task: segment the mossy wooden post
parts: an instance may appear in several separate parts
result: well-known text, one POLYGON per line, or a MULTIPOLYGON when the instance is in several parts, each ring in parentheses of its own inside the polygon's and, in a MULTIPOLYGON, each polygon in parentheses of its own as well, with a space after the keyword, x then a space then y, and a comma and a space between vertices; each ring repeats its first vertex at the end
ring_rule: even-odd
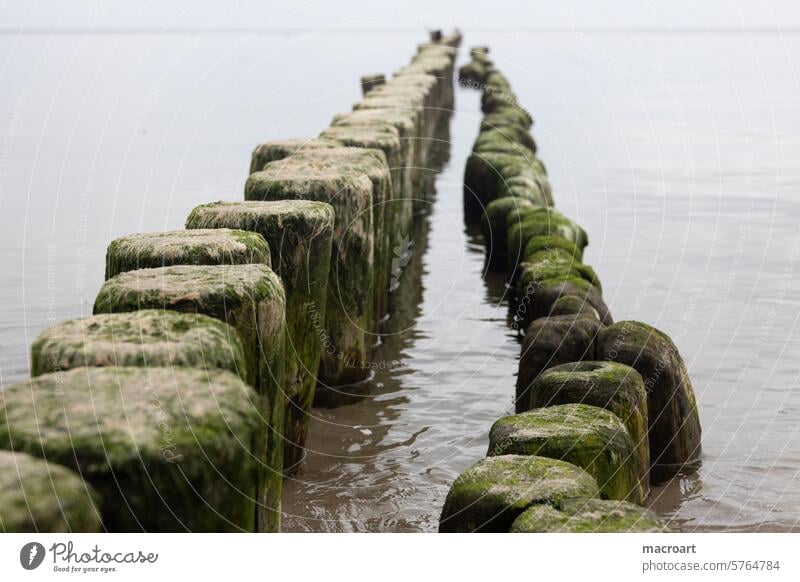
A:
POLYGON ((594 358, 594 341, 602 326, 599 320, 592 317, 565 315, 563 316, 552 316, 535 320, 527 328, 522 347, 516 387, 516 412, 523 412, 529 410, 530 406, 529 390, 533 382, 544 370, 560 364, 594 358))
MULTIPOLYGON (((522 195, 537 201, 542 201, 552 205, 551 188, 543 165, 530 150, 521 146, 512 146, 503 151, 475 151, 467 159, 464 177, 464 207, 465 215, 468 220, 479 219, 490 202, 496 199, 510 194, 511 180, 515 178, 517 182, 523 179, 530 193, 522 195)), ((509 246, 510 251, 514 248, 509 246)))
POLYGON ((319 168, 328 168, 353 177, 367 175, 372 183, 372 206, 374 257, 374 291, 374 317, 377 322, 387 313, 393 248, 401 241, 402 226, 399 220, 400 204, 395 198, 392 181, 385 155, 380 150, 351 147, 338 147, 312 153, 300 153, 292 157, 292 162, 309 164, 319 168))
POLYGON ((323 351, 319 373, 320 387, 347 385, 367 378, 372 336, 376 326, 374 310, 375 260, 373 214, 373 184, 367 174, 337 169, 335 164, 302 159, 296 160, 293 156, 283 160, 269 163, 264 171, 254 173, 248 178, 245 189, 245 199, 258 201, 296 199, 316 200, 329 203, 334 207, 335 217, 325 319, 325 335, 331 344, 323 351))
POLYGON ((651 482, 659 483, 683 471, 688 472, 695 470, 700 463, 701 445, 701 428, 694 390, 683 360, 676 346, 666 334, 651 326, 637 321, 623 321, 602 330, 597 339, 597 358, 623 363, 636 369, 642 377, 648 398, 649 433, 651 464, 651 482))
POLYGON ((260 144, 254 148, 251 157, 250 174, 263 170, 267 163, 283 159, 297 153, 305 151, 314 151, 338 146, 334 143, 314 138, 290 138, 292 139, 274 140, 260 144))
POLYGON ((199 313, 182 313, 166 310, 147 309, 128 313, 103 314, 81 319, 63 321, 44 330, 33 343, 31 348, 32 376, 84 367, 132 366, 141 367, 188 367, 196 369, 225 369, 235 373, 246 380, 245 352, 237 331, 226 323, 199 313))
POLYGON ((259 234, 240 230, 219 229, 188 230, 136 234, 116 239, 109 244, 106 255, 106 280, 122 272, 148 268, 154 268, 175 265, 205 265, 261 263, 267 266, 271 265, 270 249, 265 240, 259 234))
POLYGON ((459 83, 463 86, 477 86, 485 82, 486 76, 492 66, 491 62, 484 56, 473 52, 471 61, 462 66, 459 70, 459 83))
MULTIPOLYGON (((380 131, 384 128, 396 130, 404 148, 415 150, 412 154, 403 154, 411 157, 407 168, 415 176, 423 172, 427 162, 418 150, 424 142, 419 137, 418 121, 413 110, 405 109, 382 109, 362 109, 335 116, 332 123, 332 127, 354 128, 366 131, 373 129, 380 131)), ((413 201, 410 194, 404 194, 403 177, 398 178, 397 171, 388 166, 389 160, 384 158, 389 175, 385 179, 383 170, 371 170, 370 175, 379 198, 383 201, 381 205, 384 227, 390 247, 396 246, 409 234, 413 221, 413 204, 417 194, 416 182, 412 182, 412 192, 415 197, 413 201), (388 194, 380 194, 384 189, 388 194)), ((383 151, 378 149, 371 150, 360 147, 354 149, 358 151, 383 151)))
POLYGON ((297 467, 303 456, 311 406, 314 399, 319 364, 322 351, 334 217, 333 207, 327 203, 303 200, 286 201, 216 202, 195 207, 187 221, 186 228, 233 228, 257 232, 269 242, 275 272, 282 278, 286 294, 286 390, 288 398, 285 419, 286 446, 284 452, 284 466, 288 469, 297 467))
POLYGON ((360 80, 363 95, 367 95, 370 91, 379 86, 385 84, 386 80, 385 75, 381 73, 363 75, 360 80))
POLYGON ((257 394, 234 374, 223 370, 194 370, 187 368, 81 368, 62 373, 46 374, 4 390, 4 406, 0 411, 0 446, 42 457, 77 471, 97 491, 104 528, 113 532, 252 531, 254 523, 258 460, 251 449, 258 433, 260 403, 257 394))
POLYGON ((556 506, 542 505, 533 506, 520 515, 513 523, 510 532, 515 533, 668 533, 669 529, 652 513, 644 508, 625 501, 617 501, 592 498, 575 498, 565 500, 556 506))
POLYGON ((511 454, 540 456, 563 460, 584 469, 595 478, 600 488, 601 496, 606 499, 624 500, 639 504, 644 503, 648 486, 641 484, 641 471, 634 442, 626 427, 616 415, 604 409, 584 404, 566 404, 532 410, 528 412, 502 418, 495 422, 491 429, 488 456, 511 454))
POLYGON ((582 298, 576 296, 564 295, 554 302, 551 311, 551 316, 567 315, 591 317, 599 320, 600 317, 596 309, 582 298))
POLYGON ((636 370, 626 365, 607 361, 581 361, 554 366, 542 372, 530 385, 527 408, 531 409, 573 403, 581 403, 604 408, 618 416, 625 425, 635 444, 637 460, 637 472, 645 495, 649 490, 650 448, 648 437, 648 414, 647 395, 642 378, 636 370))
POLYGON ((245 349, 246 379, 262 396, 263 437, 259 439, 263 463, 262 472, 263 492, 259 501, 258 528, 263 531, 278 531, 280 522, 280 502, 283 468, 283 426, 286 402, 285 389, 285 294, 279 277, 264 264, 193 266, 176 266, 125 272, 107 281, 100 290, 94 308, 95 314, 132 312, 141 309, 163 309, 208 315, 230 324, 238 331, 245 349))
POLYGON ((320 134, 320 138, 337 143, 341 146, 366 149, 381 150, 386 157, 391 177, 393 192, 393 198, 399 201, 402 208, 402 214, 399 218, 402 230, 409 232, 413 223, 413 169, 411 165, 413 161, 413 148, 401 139, 399 131, 393 122, 388 121, 371 125, 350 126, 346 125, 335 125, 326 129, 320 134))
POLYGON ((525 259, 524 253, 535 249, 528 249, 527 244, 533 237, 559 237, 573 244, 581 254, 588 244, 588 236, 583 228, 573 221, 551 207, 540 207, 531 209, 519 209, 514 217, 513 224, 509 225, 507 234, 508 264, 509 272, 513 272, 518 262, 525 259))
POLYGON ((600 493, 594 478, 582 469, 563 461, 537 456, 504 455, 486 458, 472 465, 455 480, 448 493, 440 520, 439 531, 444 533, 463 532, 507 532, 516 518, 529 507, 538 504, 552 504, 569 497, 595 497, 600 493))
MULTIPOLYGON (((529 241, 528 246, 535 249, 519 264, 511 276, 511 282, 516 286, 518 297, 527 294, 534 295, 538 289, 544 286, 545 282, 552 286, 556 282, 569 282, 575 279, 582 279, 597 289, 597 293, 602 291, 602 285, 596 273, 592 267, 579 261, 565 249, 552 247, 548 248, 543 245, 557 244, 552 241, 564 240, 557 237, 537 237, 529 241)), ((587 301, 592 299, 591 294, 582 298, 587 301)), ((552 303, 549 307, 548 315, 552 313, 552 303)), ((561 298, 562 294, 553 303, 561 298)))
POLYGON ((413 213, 422 209, 430 185, 423 179, 428 165, 429 143, 426 143, 426 132, 434 121, 425 117, 431 113, 425 106, 430 97, 424 85, 407 85, 399 86, 394 82, 377 89, 354 106, 354 111, 344 118, 336 118, 331 129, 325 131, 322 135, 349 145, 382 149, 386 155, 392 172, 392 181, 403 209, 402 224, 407 228, 413 220, 413 213), (389 137, 396 133, 399 139, 397 144, 389 137))
POLYGON ((443 38, 441 42, 421 44, 418 48, 418 52, 413 58, 411 64, 404 68, 397 75, 403 75, 424 73, 434 76, 438 81, 436 89, 437 104, 442 113, 452 112, 454 105, 454 90, 453 86, 454 74, 454 62, 457 55, 458 44, 455 35, 447 38, 443 38))
POLYGON ((63 466, 41 460, 22 452, 0 451, 0 530, 4 533, 69 533, 98 532, 101 528, 100 512, 96 505, 98 498, 93 489, 78 474, 63 466))
POLYGON ((520 278, 525 277, 525 284, 520 283, 516 300, 520 326, 526 328, 536 320, 551 315, 556 302, 564 296, 573 296, 590 305, 597 313, 603 325, 613 325, 613 318, 603 298, 601 288, 586 279, 596 276, 591 268, 585 265, 577 264, 567 270, 557 274, 553 272, 541 271, 537 274, 538 266, 520 271, 520 278), (538 278, 544 276, 548 278, 538 278))

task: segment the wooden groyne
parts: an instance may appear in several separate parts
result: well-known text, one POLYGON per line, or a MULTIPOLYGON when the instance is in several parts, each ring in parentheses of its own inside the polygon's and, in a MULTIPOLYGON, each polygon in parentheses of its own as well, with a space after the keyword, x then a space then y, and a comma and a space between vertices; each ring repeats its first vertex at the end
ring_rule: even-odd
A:
POLYGON ((644 323, 632 321, 615 322, 603 299, 601 283, 594 270, 582 262, 589 235, 577 223, 555 210, 551 186, 530 131, 534 118, 520 105, 506 77, 494 67, 486 47, 471 49, 472 61, 459 70, 460 84, 480 89, 483 118, 464 176, 464 208, 467 221, 481 221, 489 267, 506 271, 514 296, 512 326, 524 333, 515 398, 517 414, 499 420, 491 427, 488 454, 458 477, 450 489, 440 518, 440 532, 665 531, 666 527, 643 507, 651 484, 697 468, 700 452, 700 424, 692 384, 677 348, 667 335, 644 323))
POLYGON ((318 393, 366 380, 381 320, 390 309, 393 251, 408 235, 431 190, 430 164, 440 154, 435 141, 445 134, 453 106, 453 66, 461 35, 457 33, 422 43, 409 63, 389 78, 374 76, 362 80, 364 96, 349 112, 341 114, 316 138, 273 141, 255 147, 242 202, 212 202, 194 208, 183 231, 135 234, 111 242, 106 255, 106 281, 97 296, 92 317, 60 323, 44 331, 32 346, 32 379, 4 390, 0 423, 0 493, 0 522, 6 531, 279 531, 283 475, 301 463, 310 407, 318 393))

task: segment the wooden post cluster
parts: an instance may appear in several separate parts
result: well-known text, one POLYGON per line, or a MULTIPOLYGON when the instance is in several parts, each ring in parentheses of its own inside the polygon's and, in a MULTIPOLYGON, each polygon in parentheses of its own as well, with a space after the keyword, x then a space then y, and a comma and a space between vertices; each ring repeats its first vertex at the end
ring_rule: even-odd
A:
POLYGON ((484 117, 464 174, 464 205, 466 221, 481 221, 489 268, 505 270, 515 295, 513 326, 524 334, 516 392, 516 415, 498 420, 491 429, 487 458, 476 463, 456 479, 447 497, 440 520, 440 531, 582 532, 665 531, 664 525, 642 507, 651 485, 698 466, 700 451, 700 424, 692 385, 679 351, 667 335, 643 323, 631 321, 614 323, 595 270, 582 262, 589 237, 581 226, 555 209, 551 186, 530 131, 534 118, 520 106, 508 80, 492 64, 486 47, 472 48, 472 61, 460 69, 460 85, 481 89, 484 117))
POLYGON ((454 60, 460 37, 459 33, 420 45, 411 62, 388 80, 381 75, 363 78, 364 97, 349 113, 338 115, 318 139, 272 141, 254 149, 244 202, 214 202, 194 208, 183 231, 133 234, 110 242, 106 257, 106 281, 97 296, 92 317, 59 323, 44 331, 32 345, 32 379, 5 389, 0 417, 0 473, 0 524, 7 531, 280 531, 282 477, 300 463, 318 379, 334 385, 363 380, 379 318, 390 308, 388 298, 393 250, 410 230, 429 176, 424 173, 438 152, 434 142, 446 128, 452 109, 454 60))
POLYGON ((430 169, 438 153, 437 142, 448 124, 453 105, 453 68, 460 37, 458 33, 419 46, 410 63, 380 83, 374 83, 350 112, 338 114, 316 139, 284 140, 260 144, 253 152, 250 176, 244 189, 247 201, 298 199, 324 202, 334 207, 335 219, 327 298, 306 307, 326 316, 324 326, 317 331, 325 338, 317 391, 329 404, 337 388, 361 382, 371 375, 370 357, 379 332, 379 323, 388 310, 393 262, 412 230, 415 214, 425 208, 434 172, 430 169))

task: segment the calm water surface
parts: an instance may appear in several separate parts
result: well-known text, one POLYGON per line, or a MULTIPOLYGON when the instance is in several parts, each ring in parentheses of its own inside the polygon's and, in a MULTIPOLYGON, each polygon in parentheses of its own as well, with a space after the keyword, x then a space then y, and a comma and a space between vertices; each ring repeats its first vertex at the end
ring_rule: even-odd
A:
MULTIPOLYGON (((800 53, 800 36, 772 34, 472 34, 465 30, 465 45, 487 44, 523 102, 536 116, 535 136, 554 185, 557 206, 585 226, 592 240, 585 259, 597 268, 615 319, 642 319, 671 334, 685 357, 697 392, 704 431, 703 469, 654 492, 652 506, 683 530, 800 530, 800 430, 798 257, 800 253, 800 82, 793 56, 800 53)), ((0 383, 5 386, 28 376, 28 349, 35 336, 52 321, 88 315, 102 279, 105 246, 111 238, 137 231, 180 228, 190 208, 203 201, 240 199, 252 145, 271 138, 313 136, 359 98, 358 76, 371 71, 391 72, 406 62, 421 35, 376 33, 311 35, 182 35, 0 36, 0 267, 0 383)), ((414 239, 414 257, 402 274, 387 338, 374 357, 378 372, 370 394, 343 407, 314 410, 306 467, 286 484, 285 529, 306 531, 433 531, 447 487, 457 474, 484 454, 491 422, 510 410, 519 344, 507 326, 503 282, 484 274, 480 236, 466 231, 461 214, 461 176, 480 118, 477 93, 461 90, 451 128, 450 160, 437 179, 437 196, 414 239)))

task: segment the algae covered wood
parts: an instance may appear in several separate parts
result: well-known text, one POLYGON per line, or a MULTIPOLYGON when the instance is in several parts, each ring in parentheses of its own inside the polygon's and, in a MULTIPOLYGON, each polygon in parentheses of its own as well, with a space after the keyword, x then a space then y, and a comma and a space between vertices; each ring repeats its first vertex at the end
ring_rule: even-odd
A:
POLYGON ((285 419, 286 446, 284 452, 284 467, 295 467, 302 458, 308 426, 310 410, 314 398, 319 364, 324 342, 324 326, 334 218, 334 208, 327 203, 307 200, 287 200, 283 201, 217 202, 195 207, 187 221, 186 228, 233 228, 257 232, 265 238, 270 246, 274 270, 282 279, 286 295, 286 379, 287 405, 285 419))
POLYGON ((175 265, 207 265, 260 263, 270 266, 271 262, 269 247, 263 237, 255 233, 240 230, 222 229, 188 230, 135 234, 113 240, 108 247, 106 257, 106 279, 126 271, 175 265))
POLYGON ((520 515, 513 523, 511 529, 511 533, 668 533, 669 529, 651 512, 637 505, 623 501, 604 500, 593 498, 576 498, 563 501, 555 507, 542 505, 532 507, 520 515))
POLYGON ((582 298, 576 296, 564 295, 559 298, 553 305, 551 311, 551 315, 555 316, 562 315, 578 315, 600 319, 598 311, 582 298))
POLYGON ((245 188, 245 199, 258 201, 296 199, 316 200, 329 203, 334 207, 335 219, 325 315, 325 335, 331 346, 324 350, 319 371, 319 379, 322 384, 336 386, 360 381, 368 375, 367 364, 376 323, 374 310, 375 266, 373 184, 366 172, 341 171, 331 162, 320 163, 293 157, 270 163, 264 171, 254 173, 248 178, 245 188))
POLYGON ((479 218, 487 205, 494 200, 509 194, 505 190, 506 186, 512 178, 524 178, 531 186, 530 199, 552 202, 551 189, 544 166, 530 151, 521 150, 516 152, 498 151, 473 152, 467 160, 464 177, 464 209, 467 219, 479 218))
POLYGON ((246 379, 244 348, 236 330, 226 323, 199 313, 182 313, 166 310, 147 309, 128 313, 101 314, 81 319, 63 321, 43 331, 34 342, 31 349, 32 362, 31 373, 34 377, 49 372, 65 371, 80 367, 133 366, 142 367, 163 367, 178 366, 199 369, 227 369, 246 379))
POLYGON ((648 489, 641 482, 641 472, 633 439, 620 419, 614 414, 604 409, 584 404, 566 404, 532 410, 524 413, 502 418, 495 422, 491 429, 488 455, 493 456, 510 454, 542 456, 566 461, 584 469, 595 478, 600 488, 601 498, 622 500, 643 504, 648 489))
POLYGON ((363 95, 367 95, 372 90, 381 85, 385 84, 386 80, 384 73, 374 73, 374 74, 361 75, 360 82, 363 95))
POLYGON ((567 462, 538 456, 504 455, 486 458, 474 464, 456 479, 448 493, 440 520, 439 532, 507 532, 515 519, 528 507, 538 504, 552 504, 571 497, 596 497, 599 493, 595 479, 585 471, 567 462))
POLYGON ((44 461, 22 452, 0 451, 0 531, 7 533, 25 533, 98 532, 101 528, 101 518, 97 505, 98 497, 92 488, 75 472, 61 465, 44 461))
POLYGON ((588 359, 594 359, 594 341, 602 326, 597 318, 571 315, 552 316, 535 320, 528 326, 522 347, 516 387, 516 412, 523 412, 529 410, 530 406, 529 390, 533 382, 544 370, 562 364, 588 359))
POLYGON ((507 245, 509 256, 509 272, 514 271, 519 260, 525 260, 525 253, 536 250, 527 248, 528 242, 535 237, 559 237, 572 243, 582 253, 588 243, 588 236, 583 228, 573 221, 551 207, 538 207, 538 208, 518 210, 513 223, 509 224, 507 235, 507 245))
POLYGON ((413 222, 414 180, 415 173, 413 143, 403 139, 394 121, 388 120, 384 122, 367 125, 335 125, 324 130, 320 135, 321 139, 335 142, 342 146, 359 148, 367 150, 381 150, 386 157, 390 173, 394 199, 399 202, 403 214, 399 217, 401 228, 409 230, 413 222))
POLYGON ((110 531, 251 531, 254 523, 258 460, 252 451, 259 425, 259 396, 233 373, 222 370, 194 370, 186 368, 108 368, 81 368, 62 373, 46 374, 4 390, 4 406, 0 411, 0 444, 69 467, 78 472, 98 493, 104 528, 110 531))
POLYGON ((500 265, 505 269, 507 262, 507 248, 506 244, 508 224, 507 217, 512 210, 519 209, 531 209, 536 206, 532 200, 510 196, 494 200, 489 203, 481 217, 481 227, 484 245, 486 246, 490 264, 500 265))
POLYGON ((167 309, 181 312, 205 314, 230 324, 238 331, 245 350, 245 377, 265 398, 260 399, 264 408, 262 414, 264 437, 259 440, 265 461, 264 494, 260 504, 259 528, 273 531, 279 529, 283 457, 283 427, 286 401, 285 388, 285 294, 279 277, 263 263, 242 265, 190 266, 174 266, 125 272, 105 282, 96 299, 94 307, 95 314, 131 312, 141 309, 167 309))
POLYGON ((336 147, 337 144, 314 138, 290 138, 292 139, 274 140, 260 144, 254 148, 251 158, 250 174, 263 170, 267 163, 283 159, 297 153, 305 151, 313 151, 332 147, 336 147))
POLYGON ((642 488, 646 493, 649 489, 650 451, 648 436, 648 410, 647 395, 642 377, 636 370, 628 366, 610 361, 578 361, 552 367, 541 373, 530 385, 527 407, 531 409, 550 406, 574 403, 582 403, 603 408, 615 414, 625 425, 635 444, 637 461, 637 472, 640 477, 642 488))
MULTIPOLYGON (((602 290, 587 279, 597 276, 590 267, 575 263, 571 269, 557 274, 543 270, 542 274, 547 278, 537 278, 536 269, 528 270, 526 277, 526 285, 520 287, 517 299, 518 306, 524 304, 524 309, 519 306, 517 310, 522 328, 527 327, 534 321, 552 314, 553 307, 558 300, 565 296, 573 296, 592 306, 597 313, 603 325, 613 325, 613 317, 603 298, 602 290)), ((522 270, 519 275, 526 274, 522 270)))
POLYGON ((359 109, 333 117, 331 132, 335 133, 347 145, 365 151, 383 151, 391 177, 392 201, 385 210, 387 224, 396 223, 394 229, 407 231, 412 225, 414 208, 421 195, 418 191, 419 177, 428 164, 428 142, 422 138, 422 122, 416 110, 411 108, 388 107, 385 99, 378 102, 373 98, 373 108, 368 108, 362 103, 359 109), (399 138, 400 152, 393 152, 394 140, 382 147, 383 135, 396 133, 399 138), (375 141, 376 137, 382 141, 375 141))
POLYGON ((642 378, 648 398, 649 436, 651 464, 651 480, 655 483, 661 482, 681 472, 691 472, 699 466, 701 451, 701 428, 694 390, 684 362, 676 346, 666 334, 651 326, 637 321, 623 321, 602 330, 597 339, 597 358, 619 362, 635 368, 642 378))
POLYGON ((388 298, 390 283, 390 270, 392 258, 392 250, 411 231, 405 231, 401 219, 404 210, 400 201, 395 199, 393 186, 385 155, 379 150, 350 147, 341 147, 326 150, 312 154, 298 154, 292 157, 292 163, 309 164, 317 168, 330 168, 344 175, 358 176, 366 174, 372 183, 372 214, 374 257, 374 317, 379 321, 388 310, 388 298))

